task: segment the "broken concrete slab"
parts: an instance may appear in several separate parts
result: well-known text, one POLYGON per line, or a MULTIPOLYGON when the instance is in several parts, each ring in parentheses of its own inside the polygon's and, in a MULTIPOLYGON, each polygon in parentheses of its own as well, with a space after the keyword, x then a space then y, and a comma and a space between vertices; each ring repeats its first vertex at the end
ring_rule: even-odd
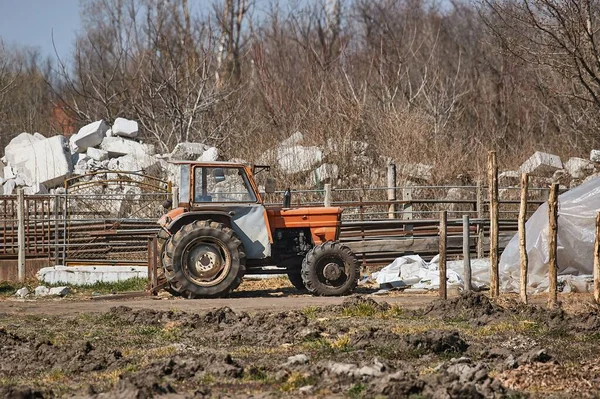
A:
POLYGON ((521 173, 520 171, 504 171, 498 175, 498 185, 502 187, 511 187, 520 185, 521 173))
POLYGON ((17 164, 27 160, 29 158, 30 152, 34 144, 42 140, 39 138, 29 133, 24 132, 13 138, 5 148, 5 152, 6 164, 13 166, 17 164))
POLYGON ((170 155, 170 160, 195 160, 202 156, 204 152, 208 150, 210 147, 204 144, 200 143, 187 142, 183 142, 176 145, 170 155))
POLYGON ((159 176, 163 174, 163 170, 161 160, 149 155, 139 155, 129 154, 116 159, 116 165, 111 165, 115 167, 108 169, 129 172, 136 172, 141 174, 138 176, 130 176, 133 180, 140 181, 144 180, 144 174, 155 176, 159 176))
POLYGON ((71 293, 71 289, 69 287, 63 286, 61 287, 54 287, 50 288, 49 293, 49 295, 54 296, 58 296, 63 297, 71 293))
POLYGON ((333 181, 339 177, 339 167, 335 164, 325 163, 320 166, 316 169, 314 171, 312 175, 312 184, 317 185, 323 183, 329 183, 333 181))
POLYGON ((568 161, 564 163, 564 168, 573 178, 578 179, 582 179, 595 172, 595 168, 593 163, 585 159, 576 157, 571 157, 568 161))
POLYGON ((3 167, 3 172, 5 180, 6 179, 12 179, 16 178, 16 175, 13 169, 10 165, 3 167))
POLYGON ((155 151, 154 146, 150 144, 143 144, 136 141, 130 140, 120 137, 105 137, 101 144, 101 149, 109 153, 109 157, 118 157, 130 154, 141 155, 154 155, 155 151))
POLYGON ((103 150, 92 147, 89 147, 86 153, 88 157, 89 157, 94 160, 99 162, 103 161, 108 160, 109 156, 108 152, 103 150))
POLYGON ((48 296, 50 292, 50 289, 47 287, 42 285, 35 288, 34 292, 35 296, 39 296, 43 297, 44 296, 48 296))
POLYGON ((298 145, 302 143, 304 139, 304 134, 298 131, 297 131, 286 139, 280 142, 279 146, 282 147, 288 147, 298 145))
POLYGON ((46 186, 42 184, 34 184, 36 185, 24 187, 24 194, 27 195, 48 194, 48 190, 46 186))
POLYGON ((599 161, 600 163, 600 150, 591 150, 590 155, 590 161, 598 163, 599 161))
POLYGON ((63 183, 73 170, 71 155, 68 149, 68 144, 65 136, 55 136, 47 139, 38 141, 32 145, 22 157, 21 161, 12 165, 18 177, 22 178, 27 186, 33 186, 37 184, 42 184, 49 188, 55 187, 63 183))
POLYGON ((109 127, 103 119, 84 126, 75 135, 71 136, 70 140, 71 149, 77 152, 83 153, 86 152, 89 147, 93 147, 101 144, 109 127))
POLYGON ((124 137, 129 138, 134 138, 138 136, 138 122, 120 117, 116 118, 111 130, 111 133, 116 136, 124 137))
POLYGON ((30 292, 27 287, 23 287, 16 291, 15 296, 22 298, 25 298, 30 292))
POLYGON ((13 195, 15 189, 17 185, 14 179, 10 179, 6 181, 5 181, 3 185, 3 195, 13 195))
POLYGON ((219 152, 217 148, 215 147, 211 147, 204 151, 203 153, 197 160, 197 161, 202 162, 212 162, 217 161, 219 156, 219 152))
POLYGON ((521 165, 520 170, 521 172, 529 174, 533 176, 547 177, 551 177, 557 169, 563 169, 563 165, 559 156, 552 154, 536 151, 530 158, 521 165))
POLYGON ((279 168, 286 174, 292 174, 310 170, 313 167, 321 162, 323 158, 323 154, 319 147, 313 146, 309 147, 299 146, 291 146, 293 147, 277 148, 277 160, 279 168))

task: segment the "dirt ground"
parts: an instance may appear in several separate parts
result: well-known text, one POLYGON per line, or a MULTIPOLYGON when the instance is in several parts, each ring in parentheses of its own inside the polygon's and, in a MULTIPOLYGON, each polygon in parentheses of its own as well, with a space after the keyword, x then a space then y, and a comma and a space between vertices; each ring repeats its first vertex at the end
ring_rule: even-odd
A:
POLYGON ((434 294, 394 293, 377 298, 364 292, 347 298, 316 298, 296 293, 288 287, 262 288, 259 283, 249 283, 230 299, 206 300, 131 298, 93 300, 75 294, 72 298, 33 300, 0 299, 0 397, 20 398, 73 397, 107 398, 188 397, 329 397, 352 398, 394 397, 429 398, 523 397, 542 398, 600 397, 600 314, 587 295, 562 296, 563 309, 546 310, 544 297, 534 297, 534 305, 522 306, 511 296, 492 301, 484 294, 457 295, 445 302, 437 300, 434 294))

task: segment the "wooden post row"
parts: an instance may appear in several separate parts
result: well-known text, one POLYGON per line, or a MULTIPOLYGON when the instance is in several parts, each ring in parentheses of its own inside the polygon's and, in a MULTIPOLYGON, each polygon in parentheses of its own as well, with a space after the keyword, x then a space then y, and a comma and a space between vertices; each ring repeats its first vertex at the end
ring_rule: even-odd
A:
POLYGON ((528 301, 527 296, 527 289, 528 257, 526 247, 526 232, 525 228, 527 213, 528 182, 528 174, 523 173, 521 177, 521 185, 520 208, 518 222, 519 243, 520 255, 520 299, 526 305, 528 301))
POLYGON ((548 203, 549 205, 548 209, 549 215, 548 245, 549 249, 549 290, 548 307, 555 307, 557 304, 557 237, 558 201, 558 194, 559 184, 557 183, 552 184, 548 203))
POLYGON ((488 170, 489 186, 490 208, 490 296, 495 297, 499 295, 498 261, 498 221, 499 217, 498 202, 498 168, 495 150, 488 153, 488 170))
POLYGON ((439 239, 439 277, 440 281, 439 294, 440 298, 447 299, 447 288, 446 257, 447 235, 447 211, 440 211, 439 239))
MULTIPOLYGON (((485 218, 483 206, 484 202, 483 193, 483 183, 480 178, 477 183, 476 200, 476 205, 477 217, 480 221, 485 218)), ((484 258, 484 227, 481 221, 478 225, 477 251, 477 258, 484 258)))

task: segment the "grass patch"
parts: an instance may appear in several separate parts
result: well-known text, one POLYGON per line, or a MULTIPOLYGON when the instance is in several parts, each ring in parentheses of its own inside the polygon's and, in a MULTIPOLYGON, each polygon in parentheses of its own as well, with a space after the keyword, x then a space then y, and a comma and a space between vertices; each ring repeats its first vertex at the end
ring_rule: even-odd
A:
POLYGON ((285 392, 296 390, 301 387, 308 385, 314 385, 315 381, 313 376, 297 372, 293 372, 283 384, 282 384, 280 389, 285 392))
POLYGON ((357 399, 362 398, 364 394, 366 389, 365 385, 359 383, 354 385, 349 389, 347 393, 349 397, 353 399, 357 399))
POLYGON ((303 309, 302 308, 302 313, 309 319, 316 319, 320 308, 317 306, 310 306, 303 309))
MULTIPOLYGON (((136 278, 138 277, 116 282, 98 282, 91 285, 68 285, 72 287, 76 293, 96 293, 105 294, 136 291, 144 291, 148 281, 146 278, 136 278)), ((60 286, 67 285, 69 284, 54 284, 51 286, 60 286)))
POLYGON ((18 288, 10 283, 8 282, 0 282, 0 296, 10 296, 14 294, 17 290, 18 288))

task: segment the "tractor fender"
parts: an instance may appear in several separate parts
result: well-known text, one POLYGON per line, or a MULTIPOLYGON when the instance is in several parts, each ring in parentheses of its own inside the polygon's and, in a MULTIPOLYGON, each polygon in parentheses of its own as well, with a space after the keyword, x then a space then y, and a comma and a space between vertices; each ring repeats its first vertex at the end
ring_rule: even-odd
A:
POLYGON ((216 222, 221 223, 228 227, 232 228, 231 216, 230 212, 209 210, 205 211, 195 211, 185 212, 172 219, 166 227, 170 234, 174 234, 184 226, 196 220, 212 220, 216 222))

